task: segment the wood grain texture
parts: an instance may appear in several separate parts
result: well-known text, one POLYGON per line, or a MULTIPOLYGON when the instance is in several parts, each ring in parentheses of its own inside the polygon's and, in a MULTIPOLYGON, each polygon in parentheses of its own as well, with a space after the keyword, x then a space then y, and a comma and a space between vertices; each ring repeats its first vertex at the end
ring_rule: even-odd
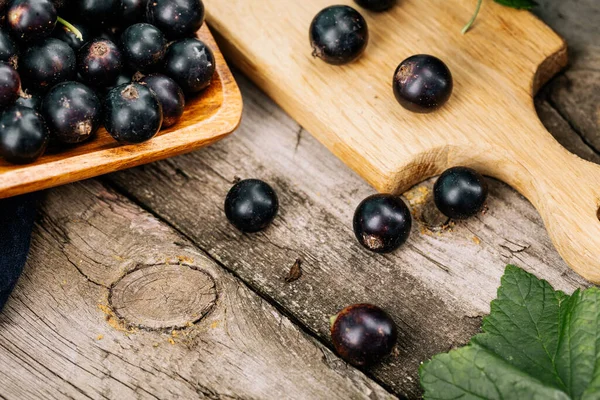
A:
POLYGON ((389 311, 400 328, 399 352, 385 363, 368 373, 400 395, 414 398, 420 395, 417 372, 420 363, 435 354, 463 344, 479 330, 482 315, 489 313, 489 302, 494 298, 505 264, 514 262, 568 292, 587 283, 570 270, 553 248, 539 216, 528 201, 499 181, 489 180, 491 191, 486 214, 453 226, 451 230, 429 231, 420 216, 426 196, 430 193, 431 180, 411 190, 405 196, 415 216, 415 226, 408 243, 398 251, 388 255, 378 255, 367 252, 356 242, 352 229, 352 215, 359 202, 374 191, 367 183, 349 170, 325 148, 243 77, 237 76, 245 101, 245 112, 242 123, 236 134, 210 147, 193 153, 111 175, 107 178, 135 200, 182 232, 218 262, 238 276, 257 292, 279 305, 325 343, 330 343, 328 317, 349 304, 360 302, 374 303, 389 311), (280 199, 280 213, 271 227, 264 232, 251 235, 241 234, 226 221, 222 202, 236 177, 264 179, 275 187, 280 199), (303 277, 290 284, 284 282, 297 257, 302 259, 303 277))
POLYGON ((600 203, 600 168, 584 161, 565 150, 546 130, 535 114, 532 94, 548 79, 566 65, 566 50, 564 41, 532 14, 508 8, 492 2, 485 4, 474 28, 468 35, 461 35, 460 30, 475 6, 475 0, 434 1, 406 0, 386 13, 365 13, 372 37, 366 52, 357 62, 343 67, 331 66, 312 58, 306 34, 312 18, 321 9, 331 4, 329 0, 291 1, 267 0, 222 2, 217 0, 207 0, 209 20, 222 40, 222 47, 230 59, 321 142, 380 192, 402 192, 418 182, 455 165, 470 166, 510 184, 531 201, 540 213, 558 251, 571 267, 588 280, 600 283, 600 225, 597 214, 600 203), (408 56, 419 53, 433 54, 444 60, 452 71, 455 83, 453 97, 440 111, 425 115, 411 113, 398 106, 392 93, 391 78, 398 63, 408 56), (578 190, 574 192, 568 182, 578 182, 578 190))
POLYGON ((174 399, 280 399, 285 398, 386 399, 395 398, 361 373, 342 362, 326 348, 306 335, 288 319, 174 231, 124 198, 96 182, 91 181, 54 190, 46 199, 36 231, 26 272, 0 318, 0 399, 174 399))
POLYGON ((242 100, 238 87, 206 24, 196 35, 213 50, 216 61, 216 70, 211 86, 196 97, 188 100, 184 114, 179 123, 160 132, 158 136, 143 144, 123 145, 116 142, 103 128, 89 141, 71 148, 49 151, 34 163, 26 165, 13 165, 0 158, 0 199, 81 180, 188 152, 215 142, 235 130, 239 123, 242 110, 242 100))

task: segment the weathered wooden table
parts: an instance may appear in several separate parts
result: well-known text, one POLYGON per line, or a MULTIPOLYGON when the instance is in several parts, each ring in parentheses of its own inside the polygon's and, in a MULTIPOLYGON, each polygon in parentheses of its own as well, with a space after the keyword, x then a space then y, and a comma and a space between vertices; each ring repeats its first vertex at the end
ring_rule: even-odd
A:
MULTIPOLYGON (((237 76, 245 98, 245 116, 239 131, 228 139, 202 151, 98 179, 51 190, 46 195, 35 231, 29 263, 0 320, 0 398, 206 398, 210 399, 359 398, 416 397, 420 394, 417 373, 419 363, 436 353, 464 344, 479 328, 482 315, 487 314, 505 264, 514 263, 550 281, 555 287, 568 291, 587 283, 570 271, 554 249, 534 208, 523 198, 501 182, 492 181, 488 212, 444 231, 429 232, 418 220, 408 244, 391 255, 374 255, 363 250, 354 239, 351 224, 354 207, 373 191, 242 76, 237 76), (390 311, 400 328, 399 348, 388 363, 363 373, 349 366, 331 352, 328 317, 349 303, 372 302, 390 311), (280 195, 281 211, 274 224, 263 233, 244 236, 227 223, 221 204, 235 177, 259 177, 272 183, 280 195), (303 276, 291 284, 284 280, 297 257, 303 259, 303 276)), ((544 1, 535 11, 569 41, 572 65, 539 94, 536 106, 544 123, 565 146, 588 160, 600 161, 600 9, 596 0, 544 1)), ((426 182, 405 195, 418 216, 432 182, 426 182)))

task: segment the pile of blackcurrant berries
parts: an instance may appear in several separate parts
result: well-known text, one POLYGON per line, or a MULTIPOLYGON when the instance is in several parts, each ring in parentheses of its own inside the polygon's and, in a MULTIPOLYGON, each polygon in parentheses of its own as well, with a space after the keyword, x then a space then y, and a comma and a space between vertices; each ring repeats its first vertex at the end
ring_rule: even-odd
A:
MULTIPOLYGON (((344 5, 336 5, 325 8, 315 16, 310 26, 309 35, 314 57, 319 58, 330 64, 337 65, 347 64, 356 60, 361 56, 367 47, 369 36, 367 23, 363 16, 354 8, 344 5)), ((409 57, 400 63, 394 73, 393 78, 393 92, 398 102, 409 111, 420 113, 429 113, 439 108, 449 100, 453 87, 453 80, 449 69, 442 60, 430 55, 420 54, 409 57)), ((394 6, 395 0, 354 0, 358 5, 372 11, 384 11, 394 6)))
POLYGON ((178 123, 184 111, 186 96, 194 96, 210 85, 215 69, 215 58, 210 48, 194 36, 204 22, 204 5, 200 0, 0 0, 0 155, 10 162, 20 164, 33 162, 43 153, 49 141, 68 146, 89 140, 102 125, 120 143, 139 143, 151 139, 162 129, 178 123))

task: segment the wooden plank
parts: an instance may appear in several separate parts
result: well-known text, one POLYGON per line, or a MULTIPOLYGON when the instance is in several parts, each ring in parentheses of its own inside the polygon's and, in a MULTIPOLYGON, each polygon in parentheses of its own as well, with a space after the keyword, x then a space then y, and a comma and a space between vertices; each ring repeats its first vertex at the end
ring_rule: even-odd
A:
POLYGON ((156 138, 141 144, 129 145, 118 144, 103 128, 90 140, 78 145, 50 151, 31 164, 23 165, 13 165, 0 157, 0 198, 36 191, 85 179, 188 152, 219 140, 234 131, 239 124, 242 108, 242 102, 239 90, 206 24, 198 33, 198 37, 212 49, 216 59, 216 70, 210 87, 198 96, 189 98, 182 120, 173 126, 160 132, 156 138))
POLYGON ((0 318, 0 399, 68 398, 153 399, 183 398, 224 399, 336 398, 341 399, 393 398, 390 394, 361 373, 342 362, 326 348, 309 337, 288 319, 166 225, 99 183, 91 181, 53 190, 46 199, 34 237, 31 255, 23 276, 0 318))

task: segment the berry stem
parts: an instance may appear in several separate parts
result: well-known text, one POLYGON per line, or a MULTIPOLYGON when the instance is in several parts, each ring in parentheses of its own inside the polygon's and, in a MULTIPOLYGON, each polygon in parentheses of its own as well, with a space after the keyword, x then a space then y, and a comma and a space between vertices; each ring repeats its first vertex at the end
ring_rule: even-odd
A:
POLYGON ((66 27, 81 41, 83 41, 83 37, 81 32, 73 25, 59 16, 58 18, 57 16, 57 21, 66 27))
POLYGON ((471 27, 476 19, 481 7, 482 1, 483 0, 478 0, 475 11, 473 15, 469 21, 464 27, 461 32, 464 35, 471 27))

